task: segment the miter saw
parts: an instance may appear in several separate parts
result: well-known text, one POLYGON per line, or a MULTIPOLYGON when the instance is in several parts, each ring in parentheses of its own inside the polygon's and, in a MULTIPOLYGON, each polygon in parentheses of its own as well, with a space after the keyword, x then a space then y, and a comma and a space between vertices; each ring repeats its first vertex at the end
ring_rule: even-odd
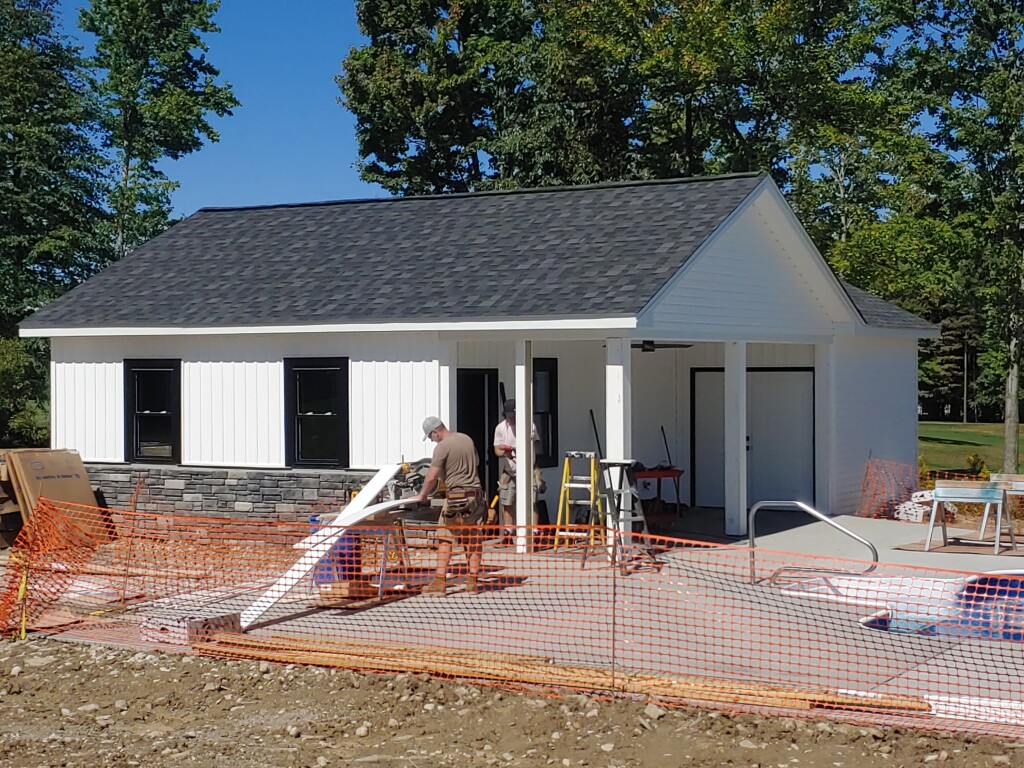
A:
MULTIPOLYGON (((386 490, 389 500, 396 500, 418 496, 422 490, 425 479, 429 471, 431 461, 430 457, 413 462, 403 463, 398 473, 387 483, 386 490)), ((443 490, 443 483, 439 482, 438 487, 434 489, 435 495, 443 490)))

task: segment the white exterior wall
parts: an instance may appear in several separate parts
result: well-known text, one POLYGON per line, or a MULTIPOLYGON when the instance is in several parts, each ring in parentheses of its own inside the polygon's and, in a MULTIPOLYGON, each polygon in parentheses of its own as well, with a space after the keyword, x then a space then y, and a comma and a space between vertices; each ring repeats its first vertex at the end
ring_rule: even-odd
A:
POLYGON ((917 340, 912 338, 842 337, 836 339, 831 352, 832 377, 831 406, 834 419, 831 450, 833 457, 831 479, 833 496, 831 511, 836 514, 853 514, 859 503, 863 471, 868 457, 917 465, 917 340))
POLYGON ((792 213, 781 208, 768 189, 763 190, 700 250, 640 315, 639 324, 659 330, 677 329, 683 338, 696 340, 781 341, 804 341, 816 336, 831 336, 834 331, 833 320, 848 321, 850 309, 843 304, 840 289, 811 245, 795 235, 791 226, 779 218, 792 213))
MULTIPOLYGON (((686 474, 681 478, 681 491, 684 503, 693 504, 690 493, 691 483, 691 435, 692 427, 690 419, 691 381, 691 368, 725 368, 724 345, 711 343, 699 343, 688 349, 678 350, 677 355, 676 442, 673 446, 671 432, 669 436, 673 460, 676 466, 685 470, 686 474)), ((774 344, 756 343, 747 346, 747 367, 774 368, 815 367, 814 346, 802 344, 774 344)), ((645 459, 638 453, 637 458, 647 464, 653 464, 663 460, 664 448, 660 445, 648 446, 652 460, 645 459)), ((635 410, 643 407, 635 395, 634 418, 642 418, 635 410)), ((666 485, 663 480, 663 494, 668 500, 672 496, 666 492, 666 485)), ((654 358, 669 353, 660 351, 653 354, 654 358)), ((660 441, 660 434, 655 426, 656 436, 660 441)), ((643 440, 642 435, 634 438, 643 440)), ((670 429, 666 423, 666 433, 670 429)))
POLYGON ((350 466, 370 468, 401 459, 416 459, 428 454, 419 426, 426 415, 450 416, 450 381, 447 349, 434 334, 407 334, 402 337, 328 334, 235 337, 140 337, 53 339, 51 356, 52 446, 77 449, 86 461, 124 461, 124 359, 163 358, 182 360, 182 463, 195 465, 284 467, 284 359, 296 357, 349 357, 350 466))
POLYGON ((55 448, 69 448, 77 450, 85 460, 119 462, 124 458, 124 425, 123 368, 120 346, 108 340, 54 338, 51 342, 51 446, 55 448))
MULTIPOLYGON (((77 449, 88 462, 124 461, 123 359, 166 358, 182 360, 182 459, 184 464, 275 468, 284 466, 283 365, 284 357, 344 356, 350 359, 350 465, 371 468, 387 462, 429 456, 430 447, 422 441, 419 424, 426 415, 436 414, 453 424, 455 368, 497 368, 508 397, 514 397, 514 344, 506 341, 442 342, 433 334, 376 335, 307 334, 242 337, 140 337, 54 339, 52 343, 52 446, 77 449)), ((818 410, 818 460, 828 459, 828 467, 819 467, 819 487, 827 479, 829 495, 822 506, 834 513, 852 512, 858 504, 863 467, 868 456, 910 463, 916 462, 916 342, 913 338, 841 337, 819 349, 820 361, 827 360, 831 374, 818 383, 829 388, 818 410)), ((665 427, 674 464, 687 471, 681 481, 683 501, 690 503, 690 369, 724 367, 723 345, 697 342, 691 348, 632 353, 633 458, 652 466, 667 460, 660 430, 665 427)), ((558 358, 559 450, 595 448, 589 412, 593 408, 601 439, 605 444, 604 369, 605 351, 600 341, 552 342, 534 342, 534 356, 558 358)), ((752 367, 815 367, 815 346, 799 344, 750 344, 747 364, 752 367)), ((558 467, 546 470, 549 509, 554 513, 560 472, 558 467)), ((663 483, 663 495, 672 499, 671 483, 663 483)))

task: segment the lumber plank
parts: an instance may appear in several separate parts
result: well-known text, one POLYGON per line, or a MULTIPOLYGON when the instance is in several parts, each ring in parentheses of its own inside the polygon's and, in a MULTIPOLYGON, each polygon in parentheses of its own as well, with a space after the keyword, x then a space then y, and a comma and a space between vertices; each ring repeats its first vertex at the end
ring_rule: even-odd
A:
POLYGON ((216 633, 200 649, 214 654, 296 663, 393 672, 426 672, 431 674, 519 684, 650 695, 662 698, 760 708, 768 707, 807 711, 816 709, 929 713, 932 707, 923 698, 905 695, 859 695, 801 689, 733 680, 683 676, 673 677, 559 665, 544 657, 507 655, 483 651, 360 644, 319 643, 276 635, 264 637, 223 633, 216 633))

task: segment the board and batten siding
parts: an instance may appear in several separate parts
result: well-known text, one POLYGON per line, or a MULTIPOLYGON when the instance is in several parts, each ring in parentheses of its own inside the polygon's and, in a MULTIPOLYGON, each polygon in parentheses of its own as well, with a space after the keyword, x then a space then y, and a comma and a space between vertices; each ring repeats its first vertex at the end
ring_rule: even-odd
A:
POLYGON ((689 339, 753 341, 804 341, 816 336, 829 337, 834 333, 833 319, 848 320, 850 315, 838 297, 837 288, 822 261, 822 257, 778 222, 779 206, 765 191, 743 209, 700 250, 640 315, 639 324, 660 330, 677 330, 689 339))
POLYGON ((302 335, 85 338, 53 340, 51 356, 51 445, 78 450, 87 462, 124 462, 124 359, 163 358, 182 360, 182 464, 274 468, 284 467, 284 359, 298 357, 345 357, 349 358, 350 465, 355 468, 373 468, 385 463, 427 456, 420 429, 423 417, 434 414, 447 418, 451 406, 446 346, 432 334, 411 334, 398 337, 330 334, 302 335))
POLYGON ((124 408, 123 365, 121 360, 103 352, 111 353, 113 345, 96 343, 91 340, 67 340, 54 338, 51 343, 51 401, 50 406, 51 446, 55 448, 70 448, 78 451, 84 459, 101 462, 119 462, 124 460, 124 408))
POLYGON ((917 466, 917 340, 913 338, 854 337, 836 337, 832 350, 831 405, 834 421, 831 451, 833 456, 831 481, 833 498, 832 512, 836 514, 853 514, 858 507, 865 464, 869 458, 893 461, 917 466))

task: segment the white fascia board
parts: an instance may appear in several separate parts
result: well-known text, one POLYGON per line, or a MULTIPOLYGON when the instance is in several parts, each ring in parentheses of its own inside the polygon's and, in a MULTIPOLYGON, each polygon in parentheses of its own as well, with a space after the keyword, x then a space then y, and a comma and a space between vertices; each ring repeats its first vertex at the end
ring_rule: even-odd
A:
POLYGON ((452 333, 471 333, 559 331, 619 331, 632 329, 637 326, 636 316, 620 317, 533 319, 490 321, 469 320, 465 321, 399 322, 309 325, 187 327, 98 327, 76 328, 37 328, 19 329, 19 336, 48 338, 67 337, 162 336, 250 335, 346 333, 413 333, 417 332, 452 333))
POLYGON ((862 323, 853 327, 851 335, 858 336, 891 337, 911 337, 921 339, 935 339, 941 337, 941 329, 937 327, 929 329, 915 328, 894 328, 873 326, 862 323))

